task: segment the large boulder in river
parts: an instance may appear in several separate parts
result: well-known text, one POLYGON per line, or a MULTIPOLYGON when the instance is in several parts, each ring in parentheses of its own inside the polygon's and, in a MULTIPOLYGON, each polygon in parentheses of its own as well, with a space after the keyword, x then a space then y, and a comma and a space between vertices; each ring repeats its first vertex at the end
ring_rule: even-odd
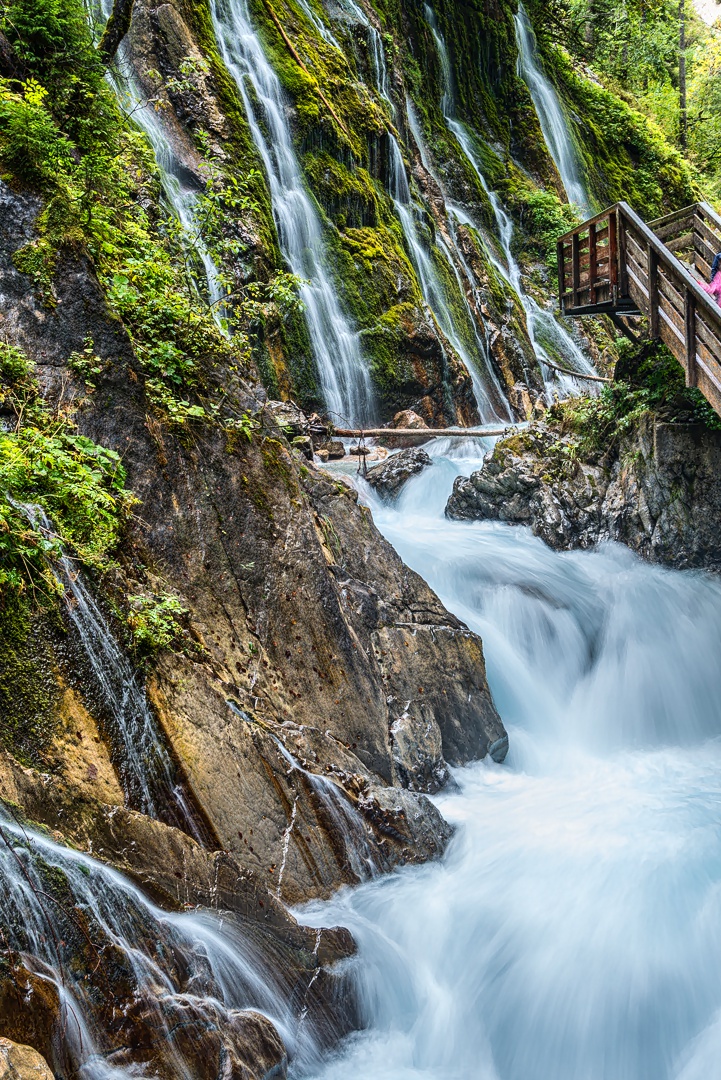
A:
POLYGON ((397 436, 390 434, 384 435, 381 441, 383 445, 391 449, 414 447, 426 442, 432 437, 428 424, 418 413, 411 409, 406 409, 395 414, 389 426, 393 429, 418 429, 420 433, 418 437, 411 435, 401 435, 397 436))
POLYGON ((7 1038, 0 1038, 0 1080, 54 1080, 53 1074, 42 1056, 34 1049, 28 1046, 19 1044, 7 1038))
POLYGON ((366 476, 366 481, 384 497, 395 498, 405 484, 410 478, 419 474, 426 468, 434 463, 425 450, 418 448, 411 448, 389 457, 387 461, 370 469, 366 476))
POLYGON ((582 456, 579 436, 563 433, 549 424, 538 423, 501 441, 486 457, 483 469, 456 480, 445 511, 448 517, 460 520, 498 520, 526 526, 556 550, 587 549, 606 541, 621 542, 648 560, 681 569, 698 568, 721 570, 721 543, 718 526, 721 513, 721 433, 698 424, 663 423, 647 413, 602 454, 582 456))

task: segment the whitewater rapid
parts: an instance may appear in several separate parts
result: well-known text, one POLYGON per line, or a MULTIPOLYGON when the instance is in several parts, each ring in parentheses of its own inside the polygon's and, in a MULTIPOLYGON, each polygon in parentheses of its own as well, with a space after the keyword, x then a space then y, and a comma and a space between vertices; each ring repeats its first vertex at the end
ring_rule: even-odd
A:
POLYGON ((667 571, 644 564, 624 548, 610 545, 592 553, 554 553, 525 530, 497 524, 448 522, 442 512, 454 476, 477 467, 480 447, 469 440, 452 450, 448 441, 430 447, 436 464, 407 486, 396 508, 380 503, 367 488, 362 493, 383 533, 456 614, 482 635, 494 699, 509 732, 511 750, 504 766, 485 761, 454 772, 458 788, 436 800, 457 829, 444 861, 392 874, 303 910, 302 917, 313 925, 341 923, 351 928, 360 948, 355 971, 368 1025, 319 1070, 304 1073, 318 1080, 603 1080, 712 1080, 721 1052, 721 683, 717 659, 721 635, 721 583, 711 575, 667 571))

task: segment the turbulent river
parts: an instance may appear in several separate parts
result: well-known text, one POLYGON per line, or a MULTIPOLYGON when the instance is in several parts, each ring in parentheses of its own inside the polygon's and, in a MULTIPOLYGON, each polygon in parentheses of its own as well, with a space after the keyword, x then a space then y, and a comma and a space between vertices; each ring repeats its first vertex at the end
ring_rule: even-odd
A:
POLYGON ((461 619, 482 635, 495 702, 509 731, 511 750, 504 765, 482 762, 455 772, 457 789, 437 800, 456 831, 444 861, 394 873, 302 911, 301 918, 313 924, 341 923, 350 927, 360 947, 356 970, 368 1025, 314 1076, 318 1080, 631 1080, 708 1080, 718 1074, 721 1034, 721 685, 717 661, 721 632, 721 581, 700 573, 677 573, 648 566, 617 545, 589 553, 555 554, 525 530, 494 524, 454 523, 443 518, 443 507, 455 475, 476 468, 481 445, 468 441, 454 451, 448 441, 435 443, 433 468, 409 483, 394 509, 363 492, 383 533, 461 619))

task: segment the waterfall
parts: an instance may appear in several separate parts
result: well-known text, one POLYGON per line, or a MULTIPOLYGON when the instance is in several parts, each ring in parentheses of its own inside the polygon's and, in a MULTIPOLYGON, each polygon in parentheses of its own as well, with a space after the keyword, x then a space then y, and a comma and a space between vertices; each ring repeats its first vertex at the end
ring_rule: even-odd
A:
MULTIPOLYGON (((169 204, 187 236, 193 238, 193 248, 203 265, 207 291, 214 318, 222 328, 225 314, 221 303, 224 293, 217 268, 199 232, 195 218, 195 212, 200 189, 198 181, 182 163, 172 144, 158 111, 146 99, 140 85, 127 42, 123 40, 118 51, 115 72, 109 72, 108 78, 122 109, 128 113, 145 134, 152 148, 160 172, 163 191, 169 204)), ((112 0, 100 0, 100 12, 106 22, 112 11, 112 0)))
MULTIPOLYGON (((505 260, 505 265, 489 248, 487 252, 495 269, 516 295, 524 312, 530 342, 540 364, 548 395, 555 387, 571 394, 575 389, 573 377, 557 374, 547 362, 558 356, 570 369, 593 375, 594 369, 582 351, 552 313, 543 308, 525 290, 522 283, 521 270, 512 252, 513 224, 496 193, 491 191, 483 173, 470 136, 465 126, 457 117, 452 68, 445 41, 439 29, 433 9, 426 4, 425 15, 433 35, 442 70, 442 110, 445 121, 478 179, 491 204, 505 260)), ((477 226, 467 214, 459 208, 453 208, 457 219, 477 230, 477 226)), ((416 131, 416 139, 420 138, 420 131, 416 131)))
MULTIPOLYGON (((121 874, 79 852, 55 844, 44 835, 13 822, 0 810, 0 909, 5 964, 21 961, 42 983, 58 992, 61 1008, 54 1036, 55 1074, 86 1080, 134 1080, 145 1075, 149 1031, 177 1080, 191 1080, 198 1075, 191 1066, 198 1053, 193 1028, 224 1031, 231 1039, 238 1009, 256 1009, 272 1019, 288 1048, 303 1060, 315 1054, 313 1031, 295 1021, 297 987, 286 987, 282 965, 285 946, 275 954, 262 933, 254 935, 253 924, 232 915, 198 911, 178 914, 159 909, 121 874), (89 949, 88 974, 78 977, 77 956, 89 949), (126 994, 115 999, 116 984, 126 994), (53 902, 52 890, 60 895, 60 902, 53 902), (125 1045, 117 1035, 125 1029, 125 1045)), ((30 990, 26 1007, 33 1008, 30 990)))
POLYGON ((569 202, 578 206, 586 217, 593 213, 592 201, 587 192, 579 155, 570 135, 568 124, 555 89, 543 71, 538 58, 535 35, 524 6, 521 1, 514 19, 518 54, 518 74, 526 82, 534 104, 544 139, 561 178, 569 202))
MULTIPOLYGON (((66 614, 85 656, 93 694, 100 708, 112 748, 111 756, 123 789, 127 805, 150 816, 181 828, 200 843, 206 843, 209 837, 194 813, 188 796, 136 673, 117 643, 106 620, 85 584, 82 575, 69 556, 63 552, 50 566, 62 590, 66 614)), ((40 506, 14 503, 37 531, 48 537, 55 536, 51 523, 40 506)))
POLYGON ((377 415, 370 375, 360 349, 358 333, 352 328, 339 303, 337 289, 325 264, 325 243, 319 213, 306 187, 293 145, 281 84, 266 57, 251 22, 246 0, 212 0, 212 14, 217 42, 224 62, 235 81, 245 109, 253 139, 263 161, 270 190, 273 211, 283 255, 291 271, 303 281, 300 292, 326 407, 333 419, 341 418, 353 425, 368 424, 377 415))
POLYGON ((394 136, 390 134, 390 191, 418 279, 424 301, 432 313, 444 335, 460 358, 471 378, 476 402, 482 423, 511 417, 502 391, 490 363, 487 346, 478 333, 476 321, 468 303, 464 287, 450 252, 440 236, 436 236, 436 246, 443 254, 455 279, 459 294, 463 299, 469 326, 475 337, 477 348, 474 358, 458 332, 457 319, 450 305, 446 290, 434 265, 432 257, 420 235, 420 224, 411 200, 411 194, 399 146, 394 136), (481 378, 479 364, 483 365, 486 381, 481 378))
MULTIPOLYGON (((560 359, 564 365, 581 373, 594 374, 594 367, 568 332, 550 311, 543 307, 524 290, 520 266, 513 253, 514 226, 496 191, 491 191, 483 174, 468 131, 460 121, 450 119, 448 124, 479 180, 491 204, 505 262, 497 258, 489 245, 487 252, 493 266, 517 297, 526 317, 526 325, 530 342, 542 369, 545 384, 549 393, 555 385, 567 393, 577 392, 572 376, 561 375, 546 363, 550 360, 553 364, 560 359)), ((471 219, 460 210, 456 210, 460 220, 475 227, 471 219)))
POLYGON ((454 771, 459 789, 435 800, 457 830, 445 860, 376 880, 302 912, 307 923, 337 921, 351 928, 360 948, 355 978, 365 1006, 365 1029, 323 1065, 303 1074, 321 1080, 550 1080, 706 1080, 716 1074, 721 1045, 721 831, 721 678, 716 660, 721 631, 721 582, 713 575, 663 570, 643 563, 623 547, 607 545, 594 552, 555 553, 524 529, 493 523, 464 523, 445 520, 442 509, 454 476, 481 463, 451 458, 440 443, 428 444, 435 466, 408 483, 394 507, 359 484, 377 524, 408 564, 425 578, 452 611, 483 637, 491 690, 510 736, 510 752, 503 767, 486 761, 454 771))

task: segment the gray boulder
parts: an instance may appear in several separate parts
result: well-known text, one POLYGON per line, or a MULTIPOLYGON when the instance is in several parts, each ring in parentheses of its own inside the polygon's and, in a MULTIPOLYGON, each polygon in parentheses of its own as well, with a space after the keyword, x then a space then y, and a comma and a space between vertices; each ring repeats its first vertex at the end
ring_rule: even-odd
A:
POLYGON ((432 460, 425 450, 418 448, 410 448, 390 457, 383 463, 370 469, 365 480, 385 498, 395 498, 408 480, 412 477, 417 475, 432 464, 432 460))

